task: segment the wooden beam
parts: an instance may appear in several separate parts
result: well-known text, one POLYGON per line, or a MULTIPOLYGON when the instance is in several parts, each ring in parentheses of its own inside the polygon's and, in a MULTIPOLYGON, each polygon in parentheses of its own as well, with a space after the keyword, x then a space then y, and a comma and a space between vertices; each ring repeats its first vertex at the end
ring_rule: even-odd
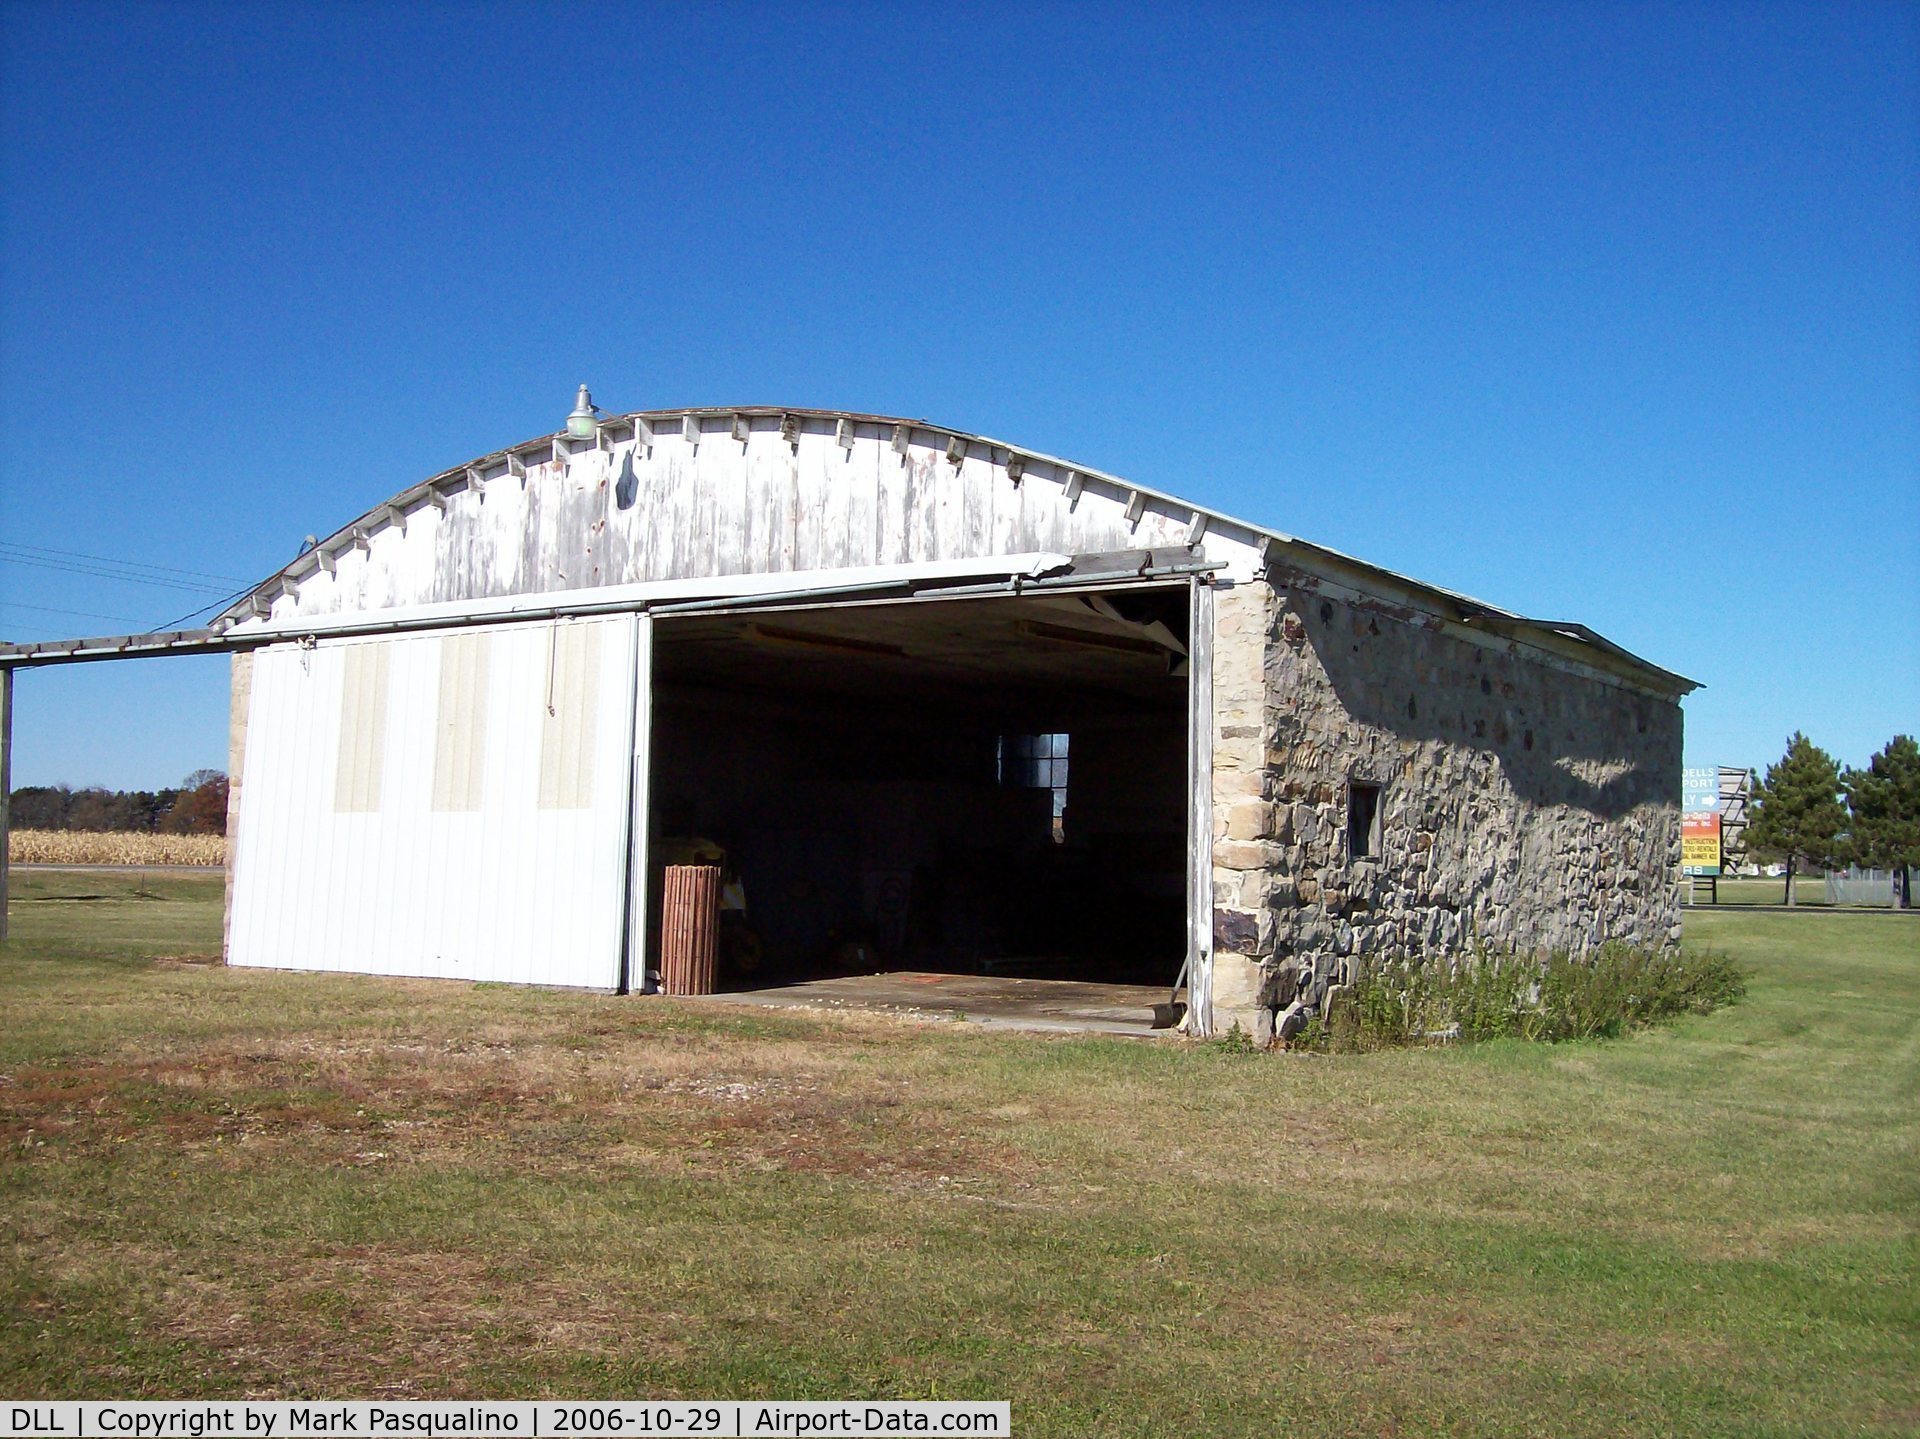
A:
POLYGON ((836 443, 844 450, 850 451, 854 444, 854 429, 852 421, 844 416, 836 421, 836 443))
POLYGON ((1215 724, 1213 674, 1215 609, 1213 588, 1203 577, 1190 581, 1188 713, 1187 955, 1188 1007, 1184 1028, 1191 1037, 1206 1038, 1213 1034, 1213 780, 1215 724))
POLYGON ((1070 511, 1076 508, 1084 489, 1084 479, 1077 471, 1069 469, 1065 472, 1063 480, 1064 491, 1070 511))

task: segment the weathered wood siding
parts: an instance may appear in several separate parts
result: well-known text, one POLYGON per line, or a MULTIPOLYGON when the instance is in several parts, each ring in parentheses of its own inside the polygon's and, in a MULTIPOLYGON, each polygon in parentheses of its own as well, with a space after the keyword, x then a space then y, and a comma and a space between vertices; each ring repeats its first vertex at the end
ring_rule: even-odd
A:
MULTIPOLYGON (((708 416, 692 442, 678 425, 661 425, 650 444, 636 438, 537 463, 530 457, 521 476, 497 462, 475 486, 450 486, 437 503, 414 499, 403 517, 380 513, 363 525, 365 538, 313 563, 272 602, 274 619, 665 580, 971 559, 1041 551, 1075 554, 1186 544, 1194 511, 1145 496, 1130 519, 1127 489, 1047 463, 1031 462, 1018 482, 1008 476, 1006 451, 972 441, 957 464, 949 459, 947 435, 922 429, 902 454, 894 448, 892 425, 855 423, 850 447, 840 444, 833 419, 809 418, 790 443, 775 416, 754 417, 746 441, 734 438, 726 418, 708 416)), ((1210 557, 1251 566, 1252 548, 1215 530, 1204 539, 1210 557)))

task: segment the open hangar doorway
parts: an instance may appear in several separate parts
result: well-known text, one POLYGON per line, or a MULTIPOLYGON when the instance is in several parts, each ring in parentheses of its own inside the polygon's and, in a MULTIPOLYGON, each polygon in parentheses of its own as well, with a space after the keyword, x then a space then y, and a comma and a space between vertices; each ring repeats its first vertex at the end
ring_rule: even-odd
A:
MULTIPOLYGON (((856 975, 918 974, 1110 985, 1172 986, 1189 944, 1190 589, 1162 583, 1038 595, 831 604, 659 617, 654 624, 648 841, 655 895, 663 863, 720 859, 728 881, 720 925, 720 989, 737 992, 856 975)), ((657 933, 651 936, 647 967, 658 969, 657 933)))

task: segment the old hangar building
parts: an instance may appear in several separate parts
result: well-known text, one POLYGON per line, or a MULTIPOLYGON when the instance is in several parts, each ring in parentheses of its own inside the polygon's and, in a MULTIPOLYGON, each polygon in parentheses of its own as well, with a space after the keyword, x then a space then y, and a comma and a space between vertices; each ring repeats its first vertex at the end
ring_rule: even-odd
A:
POLYGON ((583 391, 564 430, 443 472, 377 506, 270 577, 201 633, 0 647, 0 668, 200 648, 233 652, 228 962, 239 965, 645 990, 656 965, 660 867, 679 854, 723 853, 742 918, 736 956, 759 981, 865 967, 1189 984, 1189 1030, 1266 1035, 1345 978, 1356 955, 1493 945, 1584 950, 1607 940, 1659 946, 1676 936, 1681 698, 1693 685, 1570 622, 1528 619, 1088 468, 922 420, 760 407, 599 415, 583 391))

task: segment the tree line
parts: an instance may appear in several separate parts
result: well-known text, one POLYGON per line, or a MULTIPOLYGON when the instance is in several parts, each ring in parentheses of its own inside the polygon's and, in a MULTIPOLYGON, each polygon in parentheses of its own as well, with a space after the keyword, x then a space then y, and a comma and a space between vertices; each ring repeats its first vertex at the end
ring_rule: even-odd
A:
POLYGON ((1794 903, 1793 880, 1802 861, 1811 869, 1855 865, 1894 872, 1898 880, 1896 904, 1907 908, 1912 902, 1912 871, 1920 865, 1920 747, 1911 736, 1897 735, 1861 769, 1841 768, 1830 755, 1796 730, 1780 763, 1769 767, 1755 794, 1746 840, 1751 851, 1785 862, 1785 903, 1794 903))
POLYGON ((113 791, 101 787, 35 786, 12 790, 9 801, 10 825, 16 829, 225 835, 227 819, 228 777, 217 770, 200 770, 188 775, 179 787, 148 791, 113 791))

